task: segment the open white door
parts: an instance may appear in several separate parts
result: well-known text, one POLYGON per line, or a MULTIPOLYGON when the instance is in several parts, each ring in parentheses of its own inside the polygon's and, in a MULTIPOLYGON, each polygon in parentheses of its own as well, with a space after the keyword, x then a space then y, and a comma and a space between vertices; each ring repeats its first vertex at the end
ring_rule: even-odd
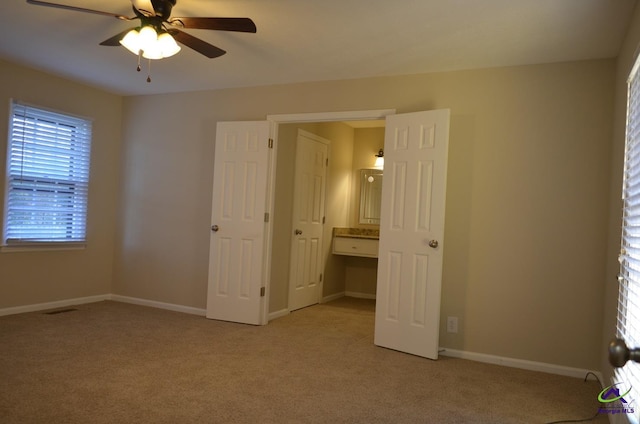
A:
POLYGON ((430 111, 387 116, 386 121, 384 156, 385 161, 382 198, 374 344, 380 346, 433 359, 438 357, 440 303, 443 253, 444 219, 449 125, 449 110, 430 111))
POLYGON ((212 204, 212 229, 210 241, 207 307, 207 318, 251 324, 265 324, 264 309, 264 237, 266 225, 265 221, 269 151, 269 121, 252 121, 248 122, 221 122, 217 123, 212 204))
POLYGON ((325 207, 325 199, 327 164, 329 141, 315 135, 299 129, 296 146, 293 217, 294 234, 292 235, 290 269, 289 294, 289 311, 295 310, 319 303, 321 294, 321 285, 323 269, 323 242, 325 207))

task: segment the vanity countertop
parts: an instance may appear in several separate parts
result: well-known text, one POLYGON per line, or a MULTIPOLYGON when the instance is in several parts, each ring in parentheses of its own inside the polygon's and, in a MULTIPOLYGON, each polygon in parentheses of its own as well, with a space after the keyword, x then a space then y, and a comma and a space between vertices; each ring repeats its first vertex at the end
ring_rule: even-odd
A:
POLYGON ((372 239, 379 240, 379 229, 359 228, 347 228, 335 227, 333 230, 333 236, 336 237, 355 238, 372 239))

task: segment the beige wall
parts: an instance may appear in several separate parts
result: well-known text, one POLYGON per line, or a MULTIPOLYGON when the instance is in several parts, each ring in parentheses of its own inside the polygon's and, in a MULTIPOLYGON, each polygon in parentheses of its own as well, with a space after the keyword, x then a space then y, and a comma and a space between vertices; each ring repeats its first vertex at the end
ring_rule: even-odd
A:
MULTIPOLYGON (((28 305, 110 293, 112 280, 114 237, 116 230, 117 195, 119 187, 119 171, 120 163, 122 98, 82 85, 6 62, 0 60, 0 164, 6 163, 7 137, 7 118, 9 114, 9 97, 36 105, 86 117, 93 118, 93 130, 87 235, 88 241, 86 249, 73 251, 25 252, 0 253, 0 308, 28 305)), ((4 199, 5 173, 3 164, 0 176, 0 199, 4 199)))
POLYGON ((374 156, 383 145, 384 139, 384 128, 362 128, 354 129, 343 123, 328 123, 284 124, 279 126, 277 149, 277 163, 272 266, 270 282, 269 311, 276 312, 287 309, 288 301, 288 283, 290 267, 292 206, 295 147, 298 128, 330 140, 330 163, 328 171, 326 198, 326 212, 327 221, 325 225, 323 298, 344 292, 375 295, 377 260, 354 258, 335 255, 331 253, 331 230, 335 227, 359 226, 357 222, 357 215, 359 188, 356 182, 359 176, 358 169, 373 166, 374 156))
MULTIPOLYGON (((265 119, 267 114, 396 108, 399 113, 446 107, 452 110, 447 203, 442 315, 460 317, 460 332, 454 336, 441 327, 441 345, 450 348, 585 368, 600 368, 604 340, 612 333, 615 299, 615 258, 619 241, 619 191, 624 133, 624 81, 640 32, 637 16, 619 61, 617 84, 614 61, 606 60, 382 78, 378 78, 124 98, 123 152, 120 141, 123 98, 5 62, 0 62, 2 96, 95 118, 87 250, 75 251, 0 254, 0 308, 111 293, 201 308, 205 308, 214 134, 217 121, 265 119), (116 226, 116 208, 120 175, 122 179, 122 199, 116 226)), ((335 215, 349 221, 349 202, 336 197, 326 205, 335 215)), ((270 310, 276 311, 285 306, 282 285, 274 285, 270 310)), ((345 289, 338 270, 323 291, 326 296, 345 289)), ((353 166, 353 153, 332 151, 332 157, 353 166)), ((6 160, 6 137, 0 147, 0 163, 6 160)), ((329 184, 350 184, 336 176, 329 184)), ((7 101, 0 104, 0 113, 8 114, 7 101)), ((6 120, 1 122, 0 131, 7 133, 6 120)))
POLYGON ((601 369, 607 380, 612 374, 612 369, 608 363, 608 359, 605 349, 610 340, 616 335, 615 327, 616 323, 618 286, 615 276, 619 273, 619 264, 617 259, 620 248, 622 205, 621 201, 625 138, 627 87, 626 81, 631 70, 640 41, 640 8, 636 7, 627 35, 617 60, 617 68, 615 90, 614 122, 612 152, 610 198, 609 233, 607 256, 607 269, 604 281, 604 308, 603 339, 601 343, 603 353, 601 369))
POLYGON ((615 71, 613 59, 555 64, 404 76, 134 97, 125 99, 124 168, 121 239, 118 243, 114 282, 114 293, 196 307, 205 308, 214 133, 216 122, 227 120, 262 120, 269 114, 396 108, 399 113, 441 108, 451 108, 451 121, 442 308, 442 317, 458 316, 461 330, 455 335, 446 333, 442 319, 441 345, 449 348, 584 368, 599 368, 602 350, 602 300, 606 250, 611 158, 612 111, 615 71))
POLYGON ((377 271, 378 261, 374 258, 357 257, 345 257, 345 291, 347 295, 356 297, 371 298, 375 298, 377 282, 377 271))

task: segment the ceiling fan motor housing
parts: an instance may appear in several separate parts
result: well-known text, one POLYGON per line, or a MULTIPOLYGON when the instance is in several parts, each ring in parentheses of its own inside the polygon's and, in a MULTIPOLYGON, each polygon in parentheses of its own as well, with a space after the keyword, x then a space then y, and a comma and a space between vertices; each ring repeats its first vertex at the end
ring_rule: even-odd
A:
MULTIPOLYGON (((159 18, 163 21, 167 21, 170 17, 173 6, 175 6, 177 0, 150 0, 154 10, 146 12, 155 13, 155 17, 159 18)), ((154 17, 152 16, 146 15, 134 6, 133 10, 139 18, 148 17, 154 17)))
POLYGON ((162 20, 168 20, 171 14, 172 8, 176 4, 176 0, 151 0, 152 3, 157 16, 161 16, 162 20))

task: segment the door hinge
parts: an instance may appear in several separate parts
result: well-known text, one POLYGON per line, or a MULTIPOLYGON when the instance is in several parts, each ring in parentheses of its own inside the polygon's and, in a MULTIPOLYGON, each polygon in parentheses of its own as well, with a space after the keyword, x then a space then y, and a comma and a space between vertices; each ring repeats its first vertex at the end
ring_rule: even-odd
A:
POLYGON ((322 224, 325 224, 326 222, 326 216, 323 216, 322 220, 322 224))
POLYGON ((268 140, 268 148, 271 148, 272 150, 273 146, 273 140, 274 139, 270 138, 268 140))
POLYGON ((322 272, 321 274, 320 272, 319 281, 320 282, 322 282, 323 276, 322 272))
POLYGON ((269 222, 269 214, 267 211, 264 215, 264 222, 267 223, 269 222))
POLYGON ((266 292, 266 287, 261 287, 260 292, 260 297, 264 297, 266 292))
POLYGON ((327 157, 326 159, 326 164, 327 168, 329 164, 329 160, 327 157))

